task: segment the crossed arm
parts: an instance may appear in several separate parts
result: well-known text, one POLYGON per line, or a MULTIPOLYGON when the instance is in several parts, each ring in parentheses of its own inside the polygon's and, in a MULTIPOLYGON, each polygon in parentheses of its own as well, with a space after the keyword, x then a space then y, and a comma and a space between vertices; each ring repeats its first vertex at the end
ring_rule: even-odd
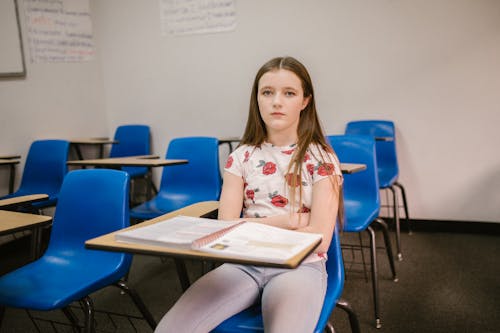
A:
MULTIPOLYGON (((315 252, 326 252, 330 244, 336 222, 339 200, 339 187, 337 183, 328 178, 325 178, 313 184, 313 190, 312 205, 309 213, 294 213, 278 215, 260 218, 245 218, 245 220, 266 224, 282 228, 305 232, 318 233, 323 235, 323 242, 316 248, 315 252)), ((221 220, 239 220, 243 206, 244 194, 244 183, 242 178, 225 171, 223 186, 220 201, 218 218, 221 220)))

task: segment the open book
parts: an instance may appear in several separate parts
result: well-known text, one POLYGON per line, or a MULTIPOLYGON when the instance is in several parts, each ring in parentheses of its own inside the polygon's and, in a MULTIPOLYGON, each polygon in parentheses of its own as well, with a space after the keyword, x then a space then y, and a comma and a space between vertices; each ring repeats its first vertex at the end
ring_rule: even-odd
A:
POLYGON ((301 260, 312 252, 321 241, 322 237, 320 234, 306 233, 288 230, 258 223, 243 221, 236 222, 184 216, 179 216, 146 226, 116 233, 115 237, 116 241, 187 249, 216 254, 222 257, 265 262, 279 264, 285 263, 296 256, 301 255, 301 260))

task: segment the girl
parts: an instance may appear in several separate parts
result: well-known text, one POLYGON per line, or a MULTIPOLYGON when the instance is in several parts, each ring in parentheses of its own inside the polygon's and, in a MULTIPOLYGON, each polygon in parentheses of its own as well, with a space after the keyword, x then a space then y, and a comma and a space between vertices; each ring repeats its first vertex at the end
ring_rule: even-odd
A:
POLYGON ((317 116, 311 79, 305 67, 293 57, 274 58, 263 65, 257 74, 253 86, 246 129, 239 147, 229 156, 225 167, 223 187, 220 201, 219 220, 238 220, 242 214, 244 220, 263 223, 283 228, 323 234, 322 244, 295 269, 284 269, 228 264, 223 265, 201 277, 185 292, 160 322, 155 332, 208 332, 226 319, 257 302, 261 301, 265 332, 313 332, 321 311, 326 288, 326 255, 336 223, 338 212, 342 212, 341 191, 342 177, 338 161, 326 141, 317 116))

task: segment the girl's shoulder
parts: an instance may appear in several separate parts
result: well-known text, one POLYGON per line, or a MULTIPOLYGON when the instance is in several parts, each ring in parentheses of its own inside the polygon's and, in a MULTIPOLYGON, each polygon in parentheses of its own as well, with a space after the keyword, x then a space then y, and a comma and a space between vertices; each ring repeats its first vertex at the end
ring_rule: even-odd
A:
POLYGON ((311 143, 307 149, 307 153, 310 154, 310 157, 320 161, 331 160, 331 159, 336 160, 338 160, 333 152, 329 147, 325 148, 323 147, 319 144, 315 143, 311 143))

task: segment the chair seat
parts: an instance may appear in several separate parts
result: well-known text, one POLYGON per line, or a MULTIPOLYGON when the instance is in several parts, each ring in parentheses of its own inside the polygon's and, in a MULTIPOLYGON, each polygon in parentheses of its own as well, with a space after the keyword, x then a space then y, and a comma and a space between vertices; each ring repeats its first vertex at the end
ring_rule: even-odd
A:
POLYGON ((379 167, 378 170, 379 187, 382 188, 388 188, 392 186, 397 180, 398 178, 398 171, 392 168, 387 168, 379 167))
POLYGON ((347 232, 359 232, 363 231, 378 217, 380 209, 376 203, 365 200, 351 200, 347 198, 344 198, 344 210, 349 213, 345 215, 346 221, 343 231, 347 232))
MULTIPOLYGON (((0 304, 4 306, 40 310, 51 310, 67 306, 72 302, 80 299, 94 291, 116 282, 123 277, 128 269, 126 264, 122 270, 116 271, 117 258, 123 254, 101 251, 83 249, 79 251, 66 251, 54 255, 47 253, 38 260, 0 277, 0 304)), ((127 256, 126 260, 130 260, 127 256)))
POLYGON ((217 327, 212 333, 224 333, 253 332, 264 331, 260 305, 255 305, 237 314, 226 320, 217 327))

